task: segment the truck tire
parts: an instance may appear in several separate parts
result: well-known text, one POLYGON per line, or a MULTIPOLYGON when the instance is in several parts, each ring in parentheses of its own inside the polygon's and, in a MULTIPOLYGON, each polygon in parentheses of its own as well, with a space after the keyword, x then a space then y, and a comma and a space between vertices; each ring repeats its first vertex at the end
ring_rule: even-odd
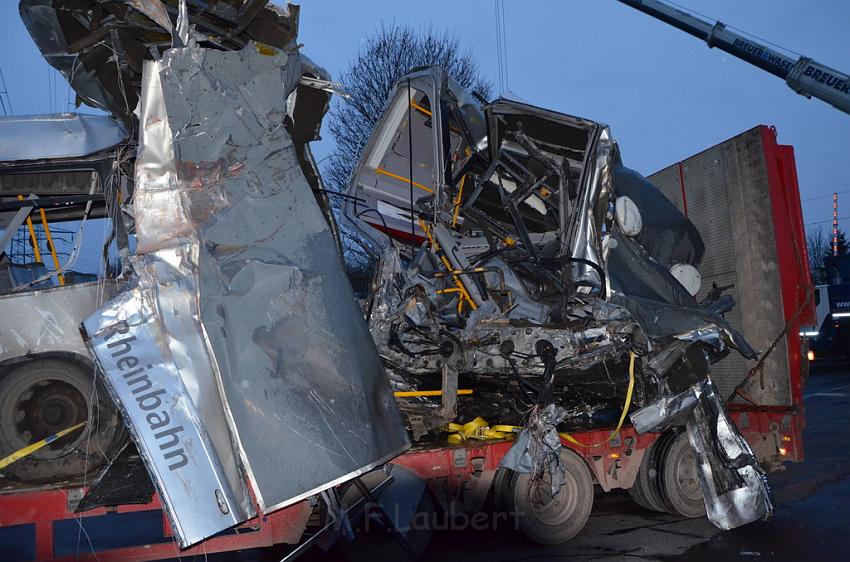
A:
POLYGON ((661 512, 669 512, 662 496, 660 487, 659 464, 659 451, 670 438, 670 434, 663 434, 651 444, 645 453, 633 485, 628 491, 633 500, 640 506, 649 510, 661 512))
POLYGON ((489 506, 491 512, 496 513, 512 513, 514 502, 513 498, 514 484, 517 475, 514 471, 503 468, 498 468, 491 484, 491 491, 489 506))
POLYGON ((69 481, 85 477, 91 481, 97 476, 94 471, 119 452, 127 436, 122 420, 105 388, 94 379, 94 369, 84 367, 75 361, 51 358, 31 360, 13 368, 0 378, 0 458, 80 422, 87 422, 86 426, 51 443, 3 469, 4 477, 26 484, 45 484, 69 481))
POLYGON ((594 498, 593 480, 588 466, 580 456, 571 450, 562 447, 560 454, 560 461, 566 468, 566 477, 565 484, 557 495, 551 496, 550 477, 547 472, 539 479, 532 479, 532 474, 519 474, 514 485, 514 508, 520 530, 531 540, 542 545, 554 545, 563 543, 574 537, 583 529, 590 515, 594 498))
POLYGON ((661 452, 660 463, 661 493, 669 512, 691 518, 701 517, 705 515, 706 511, 705 505, 697 471, 697 464, 686 433, 682 432, 674 433, 661 452))

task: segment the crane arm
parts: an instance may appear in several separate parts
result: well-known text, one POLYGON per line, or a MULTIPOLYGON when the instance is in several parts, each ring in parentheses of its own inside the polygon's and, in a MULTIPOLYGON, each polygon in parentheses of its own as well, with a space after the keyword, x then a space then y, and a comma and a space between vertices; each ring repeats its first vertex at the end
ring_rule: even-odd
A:
POLYGON ((796 60, 750 38, 730 30, 721 22, 710 22, 678 9, 664 2, 657 0, 618 0, 622 3, 636 9, 705 41, 711 49, 715 47, 758 67, 784 80, 791 89, 808 98, 815 97, 832 105, 843 112, 850 114, 850 76, 803 56, 796 60))

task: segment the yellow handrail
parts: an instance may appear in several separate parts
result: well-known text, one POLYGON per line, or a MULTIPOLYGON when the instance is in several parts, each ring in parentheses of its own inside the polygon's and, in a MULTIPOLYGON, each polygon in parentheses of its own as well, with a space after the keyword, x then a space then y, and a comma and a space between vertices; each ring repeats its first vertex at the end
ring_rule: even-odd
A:
POLYGON ((424 185, 414 181, 412 181, 408 178, 388 171, 382 168, 376 168, 375 172, 379 175, 385 175, 392 178, 403 182, 407 184, 412 184, 412 185, 429 193, 433 193, 433 190, 424 185))
POLYGON ((458 194, 454 202, 455 207, 453 215, 452 228, 456 226, 458 218, 462 200, 462 196, 466 175, 464 175, 461 179, 459 186, 458 194))
MULTIPOLYGON (((26 222, 30 236, 36 262, 41 263, 41 254, 33 224, 31 217, 27 215, 26 222)), ((19 194, 17 197, 20 202, 25 200, 24 196, 19 194)))
POLYGON ((86 422, 84 421, 56 433, 18 450, 0 460, 0 470, 21 459, 37 451, 45 446, 86 425, 86 422))
MULTIPOLYGON (((469 294, 464 284, 458 275, 452 274, 452 279, 455 284, 455 288, 449 288, 437 292, 442 293, 459 292, 459 298, 457 308, 458 313, 462 313, 463 303, 467 302, 472 310, 476 310, 477 306, 469 294)), ((419 223, 427 238, 433 251, 438 255, 446 269, 451 273, 454 269, 444 253, 440 251, 440 246, 434 238, 425 222, 420 217, 419 223)))
MULTIPOLYGON (((394 397, 425 397, 442 396, 443 392, 442 390, 422 390, 418 391, 394 391, 394 397)), ((473 389, 457 389, 457 395, 468 395, 473 394, 473 389)))
MULTIPOLYGON (((51 254, 55 269, 57 272, 61 270, 61 266, 58 257, 49 227, 45 211, 42 207, 39 210, 42 224, 48 245, 48 248, 51 254)), ((58 277, 60 285, 64 285, 65 283, 64 275, 59 272, 58 277)))

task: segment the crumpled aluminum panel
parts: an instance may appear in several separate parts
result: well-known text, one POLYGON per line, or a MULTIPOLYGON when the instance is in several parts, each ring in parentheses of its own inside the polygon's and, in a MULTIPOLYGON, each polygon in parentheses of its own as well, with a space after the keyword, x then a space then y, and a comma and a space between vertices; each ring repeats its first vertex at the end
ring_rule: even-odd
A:
POLYGON ((112 147, 124 141, 128 136, 125 127, 111 117, 100 115, 70 114, 58 114, 56 115, 22 116, 0 117, 0 161, 6 162, 11 161, 77 157, 87 156, 112 147))
POLYGON ((698 402, 686 424, 687 433, 697 464, 697 472, 704 498, 708 519, 720 529, 729 530, 760 519, 767 520, 773 513, 772 495, 766 477, 751 448, 726 413, 724 405, 712 380, 708 378, 700 385, 695 385, 694 394, 698 396, 698 402))
POLYGON ((0 296, 0 318, 5 319, 0 340, 0 363, 29 355, 60 353, 76 354, 82 357, 89 357, 89 352, 80 334, 78 326, 106 298, 112 297, 116 292, 116 284, 109 280, 60 286, 25 292, 12 292, 0 296))
POLYGON ((93 352, 106 376, 107 386, 119 405, 159 493, 181 547, 187 547, 247 519, 255 514, 243 482, 239 477, 232 449, 228 446, 226 429, 215 387, 207 388, 212 378, 189 363, 186 355, 179 356, 183 343, 169 333, 157 309, 173 305, 172 312, 189 312, 188 307, 180 306, 178 290, 155 296, 150 292, 136 289, 121 294, 85 321, 93 352), (216 403, 221 422, 210 427, 204 425, 216 403))
POLYGON ((300 168, 293 142, 284 126, 287 98, 301 76, 300 55, 251 44, 241 51, 225 52, 192 47, 168 50, 160 61, 145 63, 134 201, 139 249, 133 263, 138 277, 138 287, 114 300, 84 324, 96 353, 142 447, 149 467, 184 546, 251 516, 237 468, 245 467, 260 507, 267 511, 288 505, 373 468, 410 446, 386 376, 335 247, 332 233, 300 168), (196 447, 184 447, 192 463, 171 471, 136 396, 119 391, 128 386, 110 344, 122 329, 137 337, 136 352, 151 357, 147 374, 156 388, 167 388, 167 405, 196 447), (208 509, 210 496, 228 509, 208 509))

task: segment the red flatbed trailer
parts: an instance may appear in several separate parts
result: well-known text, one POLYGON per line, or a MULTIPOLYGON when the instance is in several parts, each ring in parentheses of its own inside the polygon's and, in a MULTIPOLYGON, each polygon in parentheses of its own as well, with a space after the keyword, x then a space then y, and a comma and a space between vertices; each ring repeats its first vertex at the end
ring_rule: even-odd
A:
MULTIPOLYGON (((73 503, 81 498, 85 489, 77 488, 26 491, 0 495, 0 527, 8 535, 17 535, 15 551, 8 550, 9 543, 4 541, 4 560, 42 560, 69 561, 73 560, 130 561, 154 560, 267 547, 283 543, 298 544, 313 509, 307 500, 270 514, 263 514, 229 532, 182 551, 177 547, 157 494, 150 504, 97 508, 81 514, 73 514, 73 503)), ((406 467, 427 481, 432 494, 442 494, 457 498, 461 491, 465 494, 487 493, 502 458, 511 446, 511 441, 469 441, 466 445, 433 447, 411 450, 397 457, 392 463, 406 467)), ((620 438, 606 442, 611 429, 577 432, 573 436, 588 444, 605 443, 601 447, 581 448, 564 441, 564 445, 583 456, 602 491, 631 487, 646 450, 660 435, 652 434, 636 435, 632 428, 626 426, 620 433, 620 438)), ((748 419, 742 432, 754 448, 762 442, 782 443, 787 450, 785 460, 802 461, 801 423, 793 416, 789 426, 783 413, 739 411, 732 416, 740 427, 742 414, 748 419), (785 425, 788 432, 778 431, 785 425)))
MULTIPOLYGON (((757 349, 765 350, 780 335, 762 370, 740 384, 741 375, 752 366, 733 354, 714 365, 713 376, 724 395, 730 395, 729 414, 765 466, 776 469, 785 461, 800 462, 803 458, 802 432, 804 425, 802 398, 806 360, 798 333, 800 324, 809 322, 814 313, 810 299, 811 285, 792 147, 776 144, 775 130, 761 125, 650 176, 672 201, 685 211, 703 234, 707 253, 702 266, 703 288, 733 283, 737 305, 729 319, 757 349), (780 294, 781 307, 774 306, 780 294)), ((150 560, 299 543, 314 508, 306 501, 259 517, 183 552, 177 547, 157 495, 150 504, 97 508, 78 515, 72 511, 86 489, 78 486, 55 489, 15 490, 0 493, 0 549, 4 560, 150 560)), ((447 500, 487 494, 511 441, 468 441, 460 445, 432 443, 415 447, 392 461, 426 480, 433 496, 447 500)), ((611 428, 574 432, 576 440, 599 447, 580 447, 564 441, 563 445, 583 458, 600 489, 631 488, 650 446, 662 436, 655 434, 637 435, 631 427, 625 427, 609 442, 611 428)))

